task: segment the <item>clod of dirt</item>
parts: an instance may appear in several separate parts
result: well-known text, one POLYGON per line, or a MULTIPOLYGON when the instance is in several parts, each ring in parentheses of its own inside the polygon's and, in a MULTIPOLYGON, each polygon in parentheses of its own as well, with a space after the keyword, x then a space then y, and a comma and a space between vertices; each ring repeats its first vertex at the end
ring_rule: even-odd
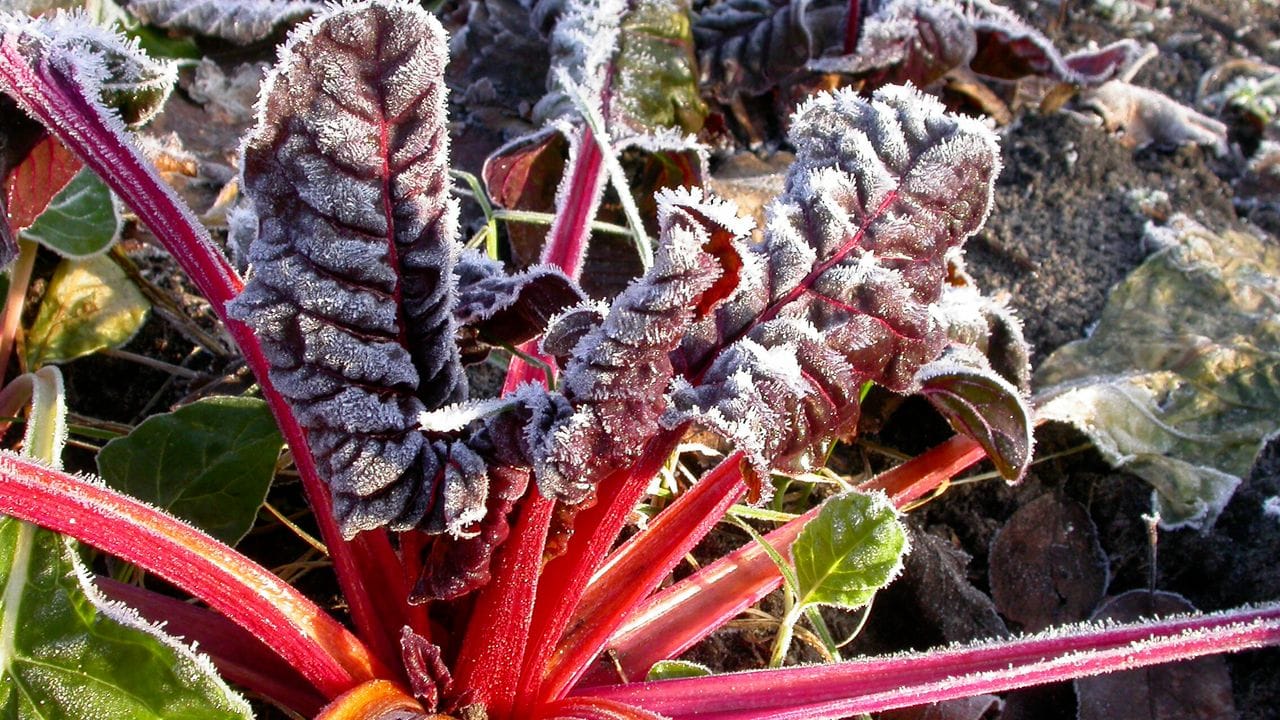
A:
POLYGON ((1108 559, 1099 542, 1097 530, 1087 510, 1077 502, 1049 493, 1020 508, 996 535, 990 552, 989 577, 992 596, 1000 613, 1030 632, 1084 619, 1103 597, 1109 578, 1108 559))
MULTIPOLYGON (((1232 695, 1232 684, 1226 661, 1222 656, 1210 656, 1187 661, 1077 680, 1075 684, 1079 706, 1078 720, 1233 720, 1236 716, 1232 695)), ((1152 617, 1194 611, 1195 607, 1187 600, 1173 593, 1134 590, 1108 600, 1095 614, 1093 619, 1129 622, 1152 617)))

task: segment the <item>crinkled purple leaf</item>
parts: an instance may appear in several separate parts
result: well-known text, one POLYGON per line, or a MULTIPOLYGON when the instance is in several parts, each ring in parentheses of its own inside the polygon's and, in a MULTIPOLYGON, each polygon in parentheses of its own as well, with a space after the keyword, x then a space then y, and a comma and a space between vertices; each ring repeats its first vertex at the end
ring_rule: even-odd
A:
POLYGON ((817 61, 810 64, 811 70, 834 71, 864 77, 869 87, 909 82, 921 87, 928 86, 953 68, 964 65, 976 52, 976 39, 960 3, 931 0, 899 0, 885 4, 876 12, 865 19, 856 51, 849 55, 817 61))
POLYGON ((690 333, 675 360, 683 375, 674 386, 672 409, 661 420, 668 428, 693 419, 734 440, 758 472, 803 467, 823 457, 830 440, 852 430, 859 413, 858 391, 868 379, 899 393, 916 390, 916 371, 939 356, 947 338, 935 311, 947 276, 946 257, 983 224, 990 206, 992 186, 999 169, 999 150, 992 132, 977 121, 945 113, 940 103, 906 87, 880 89, 869 102, 848 91, 818 96, 801 108, 791 120, 797 159, 787 177, 786 190, 771 206, 764 239, 745 259, 736 296, 690 333))
POLYGON ((478 167, 497 147, 514 138, 536 130, 532 120, 532 107, 546 93, 546 78, 550 64, 549 45, 531 18, 531 3, 524 0, 477 0, 467 3, 466 23, 452 32, 451 60, 446 77, 451 89, 451 114, 457 124, 455 138, 455 165, 470 170, 478 167))
POLYGON ((238 44, 245 45, 268 39, 287 25, 306 18, 320 10, 324 4, 302 0, 129 0, 127 10, 143 22, 171 30, 180 30, 223 39, 238 44))
POLYGON ((949 270, 950 279, 946 285, 938 308, 949 339, 952 343, 969 347, 979 352, 994 371, 1024 394, 1030 392, 1030 346, 1025 337, 1022 321, 1003 301, 981 294, 971 278, 959 263, 953 262, 949 270))
POLYGON ((707 199, 696 190, 664 191, 659 200, 661 234, 653 268, 614 300, 602 324, 583 335, 563 376, 563 393, 576 409, 572 416, 554 425, 544 441, 535 448, 536 478, 542 495, 566 501, 581 500, 602 476, 637 459, 646 441, 658 431, 658 419, 665 405, 663 394, 674 372, 669 356, 691 324, 709 313, 736 289, 748 223, 738 218, 732 205, 707 199))
POLYGON ((947 356, 921 367, 916 377, 921 392, 947 420, 957 432, 972 438, 982 446, 997 469, 1006 480, 1015 482, 1021 479, 1031 459, 1034 445, 1032 411, 1025 393, 1011 384, 990 367, 985 357, 969 347, 957 346, 947 356))
POLYGON ((419 413, 462 398, 466 391, 452 319, 453 267, 460 247, 456 240, 457 206, 449 197, 443 68, 447 58, 443 31, 433 17, 410 2, 375 0, 352 4, 302 26, 282 52, 282 61, 265 83, 259 121, 244 147, 244 189, 258 218, 259 233, 248 254, 255 272, 230 311, 255 329, 272 366, 271 376, 305 428, 322 475, 330 485, 336 514, 347 536, 383 525, 403 530, 425 522, 432 530, 457 532, 484 513, 483 462, 458 443, 430 442, 415 428, 419 413))
POLYGON ((808 65, 811 70, 856 75, 872 87, 893 83, 911 82, 919 86, 928 86, 953 68, 967 66, 973 71, 989 77, 1012 80, 1033 75, 1076 85, 1097 85, 1118 75, 1140 57, 1144 48, 1136 41, 1124 39, 1097 50, 1080 51, 1064 57, 1048 38, 1007 9, 983 0, 891 0, 865 19, 858 46, 852 54, 816 60, 808 65))
POLYGON ((729 102, 738 94, 759 95, 779 86, 804 71, 806 63, 815 58, 839 52, 843 46, 847 0, 817 0, 810 2, 786 0, 726 0, 713 5, 696 20, 694 30, 702 81, 720 101, 729 102))
POLYGON ((479 252, 471 251, 462 255, 455 269, 458 288, 454 315, 465 343, 461 349, 463 356, 483 356, 491 345, 517 345, 540 335, 554 315, 582 300, 583 296, 577 285, 556 268, 548 266, 536 266, 515 275, 507 275, 501 263, 491 260, 479 252))

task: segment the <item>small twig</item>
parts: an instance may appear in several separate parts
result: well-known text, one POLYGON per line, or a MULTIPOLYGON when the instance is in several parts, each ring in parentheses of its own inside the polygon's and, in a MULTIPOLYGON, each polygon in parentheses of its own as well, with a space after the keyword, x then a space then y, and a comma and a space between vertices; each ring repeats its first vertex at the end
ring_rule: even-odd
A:
POLYGON ((318 552, 323 556, 327 558, 329 554, 326 546, 318 539, 311 535, 278 510, 270 502, 264 502, 263 507, 270 515, 318 552))
POLYGON ((222 358, 230 357, 234 354, 221 340, 202 328, 180 308, 169 294, 146 278, 135 264, 117 245, 111 251, 110 256, 150 302, 155 313, 171 325, 182 335, 193 343, 201 346, 215 355, 222 358))
POLYGON ((203 377, 205 374, 144 355, 120 349, 108 348, 100 351, 105 356, 137 363, 169 374, 173 376, 191 380, 203 377))

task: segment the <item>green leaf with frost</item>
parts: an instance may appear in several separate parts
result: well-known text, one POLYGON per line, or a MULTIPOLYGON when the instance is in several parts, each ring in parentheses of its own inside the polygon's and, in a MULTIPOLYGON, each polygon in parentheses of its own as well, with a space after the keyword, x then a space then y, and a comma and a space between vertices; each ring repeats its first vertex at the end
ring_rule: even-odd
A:
POLYGON ((108 257, 100 255, 81 260, 64 260, 56 269, 43 299, 35 321, 27 334, 27 366, 34 368, 53 363, 68 361, 110 347, 118 347, 129 341, 145 322, 150 306, 141 292, 119 266, 108 257))
POLYGON ((1247 234, 1230 231, 1215 233, 1181 216, 1167 229, 1149 229, 1147 240, 1162 246, 1112 292, 1095 331, 1087 338, 1065 346, 1048 357, 1034 378, 1041 389, 1038 413, 1041 418, 1071 423, 1086 433, 1110 463, 1142 477, 1153 485, 1164 526, 1210 526, 1252 464, 1266 437, 1280 428, 1280 248, 1247 234))
POLYGON ((22 231, 21 236, 25 239, 37 242, 65 257, 82 258, 98 254, 110 247, 119 235, 121 223, 111 191, 99 177, 88 169, 83 169, 59 192, 31 226, 22 231))
POLYGON ((105 600, 87 580, 87 570, 80 564, 72 542, 56 534, 10 518, 0 519, 0 717, 28 720, 100 720, 104 718, 209 720, 252 719, 249 705, 224 684, 209 661, 145 621, 125 606, 105 600))
POLYGON ((710 668, 699 663, 681 660, 663 660, 654 664, 650 669, 645 678, 645 682, 674 679, 709 676, 713 674, 710 668))
POLYGON ((883 493, 864 493, 852 491, 827 499, 817 516, 804 527, 790 550, 798 583, 797 608, 822 604, 851 610, 865 605, 878 590, 888 584, 901 571, 908 546, 907 534, 896 509, 883 493))
POLYGON ((265 402, 254 398, 208 397, 169 413, 151 416, 126 436, 108 442, 98 455, 98 470, 109 486, 152 504, 194 524, 220 540, 234 546, 250 528, 268 492, 283 439, 265 402))
POLYGON ((624 121, 638 130, 653 131, 662 128, 677 128, 692 135, 701 129, 708 110, 701 98, 698 85, 689 7, 686 0, 640 0, 622 21, 616 60, 615 109, 624 121))

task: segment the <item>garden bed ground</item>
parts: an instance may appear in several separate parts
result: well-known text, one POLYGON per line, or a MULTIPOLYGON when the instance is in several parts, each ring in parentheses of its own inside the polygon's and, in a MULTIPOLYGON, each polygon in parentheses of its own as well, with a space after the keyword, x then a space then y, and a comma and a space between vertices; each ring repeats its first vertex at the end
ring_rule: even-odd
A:
MULTIPOLYGON (((1091 519, 1109 568, 1108 595, 1150 586, 1182 594, 1204 611, 1279 597, 1280 522, 1263 511, 1263 502, 1280 494, 1280 448, 1273 442, 1211 531, 1180 530, 1159 535, 1155 567, 1143 514, 1150 511, 1150 488, 1139 479, 1111 469, 1075 430, 1048 425, 1038 435, 1041 456, 1066 451, 1065 456, 1036 465, 1021 486, 1009 487, 995 480, 954 487, 909 515, 918 549, 904 576, 877 599, 865 629, 846 654, 890 652, 1019 631, 1019 624, 1001 616, 991 598, 990 553, 994 537, 1019 509, 1047 496, 1059 505, 1078 503, 1091 519)), ((996 206, 985 229, 968 244, 968 267, 986 292, 1005 296, 1024 321, 1036 363, 1059 346, 1083 336, 1101 312, 1108 290, 1136 267, 1150 250, 1143 242, 1143 225, 1168 219, 1167 210, 1187 214, 1213 230, 1280 231, 1266 208, 1243 214, 1235 198, 1243 168, 1240 157, 1219 158, 1199 146, 1129 148, 1107 132, 1063 111, 1044 115, 1027 108, 1001 129, 1005 166, 996 188, 996 206), (1168 200, 1144 207, 1137 200, 1165 192, 1168 200)), ((1134 81, 1194 106, 1198 83, 1204 74, 1233 59, 1249 57, 1280 66, 1280 8, 1262 1, 1193 0, 1143 9, 1144 2, 1071 2, 1060 5, 1027 1, 1013 7, 1065 49, 1132 36, 1157 44, 1161 54, 1134 81)), ((94 356, 65 367, 74 412, 129 424, 192 393, 210 391, 125 359, 94 356)), ((205 166, 229 170, 234 162, 236 127, 248 118, 217 116, 192 100, 190 73, 153 132, 175 132, 205 166)), ((1230 657, 1235 710, 1240 718, 1272 718, 1280 704, 1280 650, 1230 657)), ((722 669, 758 666, 772 638, 767 625, 725 630, 691 653, 692 658, 722 669)), ((869 440, 910 454, 945 438, 945 425, 925 418, 926 405, 906 404, 869 440)), ((1068 684, 1012 694, 1001 718, 1075 718, 1075 695, 1068 684)), ((174 325, 155 314, 128 350, 181 364, 192 345, 174 325)), ((282 565, 303 552, 278 525, 267 523, 246 541, 249 553, 269 549, 271 561, 282 565)), ((224 391, 244 382, 234 360, 204 356, 190 366, 224 391)), ((183 190, 198 209, 212 204, 216 187, 192 183, 183 190)), ((853 445, 839 461, 851 467, 881 460, 865 446, 853 445)), ((1256 148, 1254 129, 1227 119, 1237 147, 1256 148)), ((320 573, 313 573, 303 587, 321 600, 336 594, 320 573)), ((745 536, 726 528, 707 541, 719 548, 737 546, 745 536)), ((182 288, 158 264, 152 280, 178 298, 182 288)), ((1077 607, 1059 619, 1084 620, 1093 608, 1077 607)), ((290 488, 286 482, 272 501, 288 507, 290 488)), ((1138 708, 1115 719, 1162 717, 1138 708)), ((218 60, 229 67, 243 58, 224 52, 218 60)))

